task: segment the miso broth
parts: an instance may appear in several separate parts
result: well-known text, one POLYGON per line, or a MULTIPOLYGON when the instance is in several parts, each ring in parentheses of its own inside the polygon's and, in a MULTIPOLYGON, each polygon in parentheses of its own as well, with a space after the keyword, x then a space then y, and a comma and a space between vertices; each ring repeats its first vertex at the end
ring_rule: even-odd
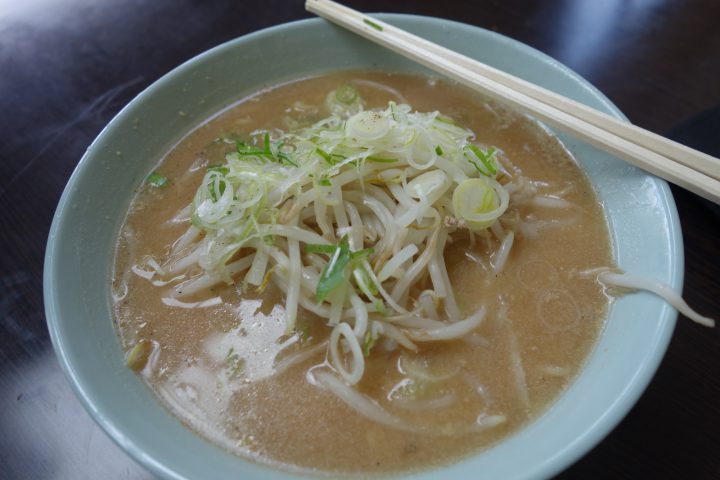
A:
POLYGON ((513 434, 543 413, 577 375, 592 350, 606 318, 609 301, 596 279, 581 272, 613 265, 608 232, 602 209, 587 178, 561 142, 535 121, 459 87, 434 78, 373 71, 347 71, 298 80, 256 93, 203 124, 173 148, 155 169, 170 180, 164 189, 145 185, 137 193, 119 235, 113 282, 115 319, 123 348, 143 358, 135 366, 157 398, 183 423, 208 440, 244 458, 286 470, 320 475, 401 473, 441 466, 476 454, 513 434), (366 352, 364 374, 352 390, 393 417, 391 422, 374 422, 313 380, 313 375, 332 370, 325 359, 330 328, 325 320, 300 306, 294 330, 285 329, 284 292, 271 282, 263 290, 234 279, 181 299, 173 296, 173 287, 186 279, 166 271, 164 263, 191 222, 186 211, 208 168, 222 163, 237 139, 248 138, 255 130, 294 130, 315 123, 327 115, 326 96, 346 83, 356 88, 368 109, 385 108, 390 100, 422 112, 438 111, 475 133, 477 143, 494 146, 516 175, 523 177, 533 198, 517 200, 522 193, 514 192, 500 226, 515 233, 512 248, 501 270, 496 268, 500 253, 492 234, 452 231, 444 250, 449 278, 463 319, 484 305, 486 313, 481 325, 458 340, 417 343, 417 353, 382 338, 366 352))

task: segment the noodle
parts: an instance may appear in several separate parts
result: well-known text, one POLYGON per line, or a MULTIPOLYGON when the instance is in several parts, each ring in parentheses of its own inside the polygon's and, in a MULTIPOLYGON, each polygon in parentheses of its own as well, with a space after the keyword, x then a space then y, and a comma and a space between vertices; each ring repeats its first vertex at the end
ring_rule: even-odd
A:
POLYGON ((406 431, 416 432, 419 430, 406 423, 399 418, 392 415, 368 398, 358 393, 353 389, 332 375, 326 372, 313 372, 311 371, 307 374, 322 387, 329 390, 340 399, 360 414, 373 421, 390 427, 406 431))
POLYGON ((702 316, 689 307, 679 294, 673 291, 670 287, 655 280, 636 275, 605 272, 598 275, 598 279, 602 282, 611 285, 633 289, 648 291, 662 298, 670 304, 681 313, 690 319, 704 326, 711 327, 715 327, 715 321, 708 317, 702 316))

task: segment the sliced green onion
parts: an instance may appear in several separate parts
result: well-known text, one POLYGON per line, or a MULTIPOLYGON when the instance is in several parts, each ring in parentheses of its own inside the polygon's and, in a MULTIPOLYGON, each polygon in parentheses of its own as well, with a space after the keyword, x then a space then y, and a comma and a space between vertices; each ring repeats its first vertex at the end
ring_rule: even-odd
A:
POLYGON ((389 103, 389 107, 393 120, 398 121, 399 117, 398 114, 397 104, 395 102, 391 101, 389 103))
POLYGON ((373 111, 364 111, 350 117, 346 123, 346 131, 349 136, 365 141, 369 141, 378 139, 386 135, 390 128, 390 124, 388 118, 379 112, 373 111))
POLYGON ((316 148, 316 153, 322 157, 330 166, 334 165, 337 163, 332 157, 332 156, 319 147, 316 148))
POLYGON ((207 185, 209 190, 210 196, 213 202, 217 202, 223 194, 226 188, 226 181, 223 177, 218 184, 218 191, 216 191, 215 186, 215 181, 213 177, 211 177, 207 185))
POLYGON ((335 97, 338 101, 348 105, 351 104, 359 98, 359 92, 352 84, 346 84, 339 87, 335 90, 335 97))
POLYGON ((293 161, 288 154, 279 151, 277 155, 277 156, 280 161, 280 163, 285 163, 291 165, 298 168, 298 164, 293 161))
POLYGON ((466 180, 459 184, 453 192, 452 203, 455 215, 459 219, 465 221, 469 229, 475 231, 483 230, 493 224, 507 209, 509 198, 507 191, 494 179, 481 177, 466 180))
POLYGON ((238 374, 241 373, 245 366, 245 359, 241 357, 236 353, 233 353, 235 348, 231 347, 225 359, 228 378, 236 378, 238 374))
POLYGON ((389 163, 396 162, 399 161, 395 158, 385 158, 373 156, 368 156, 366 159, 369 161, 379 163, 389 163))
POLYGON ((236 150, 239 156, 255 156, 259 158, 263 158, 272 157, 272 153, 264 149, 260 149, 251 145, 242 140, 238 140, 236 143, 236 150))
POLYGON ((375 252, 374 251, 374 248, 370 247, 371 248, 367 248, 357 251, 353 252, 352 251, 350 255, 352 260, 361 260, 375 252))
POLYGON ((223 176, 228 174, 229 172, 229 168, 225 166, 221 165, 213 165, 207 167, 207 171, 214 171, 218 172, 223 175, 223 176))
POLYGON ((306 253, 317 253, 333 255, 338 246, 333 245, 311 244, 306 244, 304 249, 306 253))
POLYGON ((450 125, 454 125, 456 124, 454 120, 450 117, 440 114, 438 114, 435 118, 436 121, 450 125))
POLYGON ((446 173, 441 170, 432 170, 417 176, 407 183, 406 191, 411 197, 419 199, 427 198, 434 193, 444 193, 449 187, 451 183, 446 173))
POLYGON ((305 324, 300 328, 296 327, 296 329, 300 335, 300 341, 303 342, 307 341, 310 337, 310 326, 309 324, 305 324))
POLYGON ((251 148, 237 153, 241 156, 252 156, 263 157, 267 157, 267 155, 263 150, 255 148, 251 148))
POLYGON ((159 188, 163 188, 168 185, 169 181, 167 177, 157 172, 153 172, 146 178, 146 183, 153 187, 159 188))
POLYGON ((375 307, 378 313, 382 314, 383 316, 386 312, 385 303, 381 300, 379 299, 375 301, 375 307))
POLYGON ((323 270, 320 279, 316 288, 316 300, 321 303, 332 290, 338 286, 345 278, 345 271, 347 266, 351 263, 359 262, 375 252, 373 248, 368 248, 352 252, 350 250, 348 237, 345 235, 337 246, 330 245, 308 244, 305 245, 305 251, 309 253, 319 253, 331 255, 330 260, 323 270))
POLYGON ((266 132, 263 137, 264 143, 264 153, 271 155, 272 155, 270 147, 270 138, 269 133, 266 132))
POLYGON ((368 330, 365 335, 362 347, 364 357, 369 357, 371 349, 373 348, 377 341, 377 338, 373 336, 369 330, 368 330))
POLYGON ((348 237, 344 236, 332 255, 322 272, 316 288, 316 302, 322 302, 327 298, 328 294, 344 281, 345 270, 351 259, 348 237))
POLYGON ((328 93, 325 99, 325 105, 328 111, 339 118, 348 118, 353 116, 363 110, 363 101, 357 88, 350 84, 345 84, 340 86, 336 89, 328 93))
POLYGON ((236 143, 236 147, 237 153, 241 156, 257 156, 262 157, 266 155, 265 151, 261 149, 249 145, 243 141, 239 141, 236 143))
POLYGON ((495 158, 497 151, 494 147, 490 147, 486 150, 483 150, 473 144, 469 144, 464 147, 465 158, 476 168, 476 170, 480 173, 486 176, 493 177, 497 174, 497 163, 495 158), (474 159, 470 157, 476 157, 474 159))
POLYGON ((444 153, 441 147, 439 145, 435 147, 435 153, 439 156, 443 156, 444 154, 444 153))

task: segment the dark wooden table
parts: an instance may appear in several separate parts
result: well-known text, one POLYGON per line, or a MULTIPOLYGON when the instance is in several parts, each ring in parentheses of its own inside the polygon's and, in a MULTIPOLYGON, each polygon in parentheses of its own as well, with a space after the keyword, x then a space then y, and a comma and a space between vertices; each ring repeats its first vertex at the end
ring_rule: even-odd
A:
MULTIPOLYGON (((0 322, 0 479, 102 479, 151 477, 100 432, 74 397, 58 366, 47 334, 42 299, 43 255, 52 216, 66 180, 90 142, 125 103, 174 66, 215 45, 263 27, 306 17, 301 1, 271 0, 201 2, 186 0, 27 0, 0 3, 0 322)), ((448 18, 494 30, 542 50, 581 74, 612 99, 635 123, 661 134, 720 103, 720 3, 715 0, 555 0, 533 1, 516 0, 356 1, 346 3, 364 11, 404 12, 448 18)), ((698 479, 720 478, 720 334, 681 318, 663 365, 641 400, 615 431, 559 478, 698 479)), ((694 195, 674 189, 685 238, 686 269, 685 298, 702 313, 720 316, 720 216, 694 195)), ((720 154, 720 112, 714 110, 674 131, 679 137, 720 154)))

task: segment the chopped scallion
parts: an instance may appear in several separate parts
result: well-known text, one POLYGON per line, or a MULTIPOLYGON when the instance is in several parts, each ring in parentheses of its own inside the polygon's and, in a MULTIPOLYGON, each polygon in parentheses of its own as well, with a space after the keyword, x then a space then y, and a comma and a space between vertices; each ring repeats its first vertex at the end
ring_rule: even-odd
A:
POLYGON ((300 341, 303 342, 307 341, 310 337, 310 326, 309 324, 305 324, 301 327, 296 327, 296 329, 300 335, 300 341))
POLYGON ((331 255, 335 253, 337 246, 333 245, 309 244, 305 244, 305 253, 316 253, 329 254, 331 255))
POLYGON ((266 132, 263 137, 264 141, 264 153, 271 155, 270 142, 270 138, 269 133, 266 132))
POLYGON ((316 288, 316 302, 323 302, 330 292, 336 288, 344 280, 345 270, 351 259, 348 237, 344 236, 341 240, 339 245, 335 248, 334 252, 322 272, 316 288))
POLYGON ((225 191, 226 187, 226 181, 223 177, 218 183, 218 187, 216 192, 214 179, 211 178, 211 180, 208 184, 208 188, 211 198, 213 202, 217 202, 225 191))
POLYGON ((367 159, 368 161, 380 163, 390 163, 395 162, 398 160, 394 158, 385 158, 373 156, 368 156, 367 159))
POLYGON ((358 251, 352 252, 351 252, 350 256, 352 260, 360 260, 374 253, 374 248, 370 247, 371 248, 366 248, 358 251))
POLYGON ((467 159, 476 169, 480 173, 486 176, 494 177, 497 173, 497 163, 495 157, 497 151, 494 147, 490 147, 486 150, 483 150, 472 144, 465 145, 465 155, 467 159), (467 153, 470 152, 478 160, 475 160, 467 153))
POLYGON ((455 125, 455 121, 450 117, 449 117, 442 115, 436 115, 435 120, 440 122, 443 123, 451 125, 455 125))
POLYGON ((357 99, 359 98, 359 94, 357 90, 354 86, 349 84, 346 84, 339 87, 335 90, 335 97, 338 101, 348 105, 353 103, 357 99))
POLYGON ((229 172, 229 168, 225 166, 221 165, 213 165, 207 167, 207 171, 214 171, 218 172, 223 175, 227 175, 229 172))
POLYGON ((153 172, 146 178, 146 183, 153 187, 159 188, 163 188, 168 185, 169 181, 167 177, 157 172, 153 172))
POLYGON ((318 253, 327 254, 331 256, 330 260, 323 270, 316 289, 316 300, 321 303, 332 290, 338 286, 345 278, 346 267, 353 262, 357 262, 365 258, 374 252, 374 248, 368 248, 352 252, 350 250, 348 236, 343 236, 338 246, 330 245, 306 244, 305 251, 309 253, 318 253))
POLYGON ((322 149, 318 147, 316 149, 316 153, 331 166, 336 164, 337 162, 333 159, 331 155, 326 152, 322 149))
POLYGON ((227 355, 225 360, 226 364, 227 374, 230 379, 235 378, 244 369, 245 363, 245 359, 241 357, 236 353, 234 353, 234 349, 235 348, 231 347, 227 355))
POLYGON ((386 310, 384 302, 382 300, 378 299, 375 303, 375 307, 378 313, 381 313, 379 314, 383 315, 386 313, 386 310))
POLYGON ((278 152, 277 156, 281 163, 285 163, 293 166, 298 168, 298 164, 292 160, 291 159, 286 153, 282 152, 278 152))

